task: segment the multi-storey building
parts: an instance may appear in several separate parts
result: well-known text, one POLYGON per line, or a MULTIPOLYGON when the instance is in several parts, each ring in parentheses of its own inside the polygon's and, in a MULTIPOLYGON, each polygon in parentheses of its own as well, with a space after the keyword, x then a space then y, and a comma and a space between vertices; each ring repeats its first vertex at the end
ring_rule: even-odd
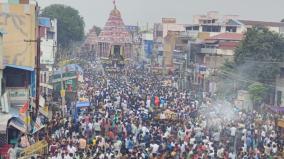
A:
POLYGON ((55 54, 57 51, 57 20, 44 17, 39 17, 39 26, 41 41, 41 50, 40 65, 41 63, 40 81, 41 93, 46 96, 46 95, 51 94, 51 92, 53 88, 51 84, 50 83, 50 77, 52 76, 54 63, 55 61, 55 54))

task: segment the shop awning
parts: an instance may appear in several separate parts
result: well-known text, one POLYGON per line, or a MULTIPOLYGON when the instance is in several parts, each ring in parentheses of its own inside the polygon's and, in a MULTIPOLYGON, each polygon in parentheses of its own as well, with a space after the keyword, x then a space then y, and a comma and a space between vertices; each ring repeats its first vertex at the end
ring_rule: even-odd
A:
POLYGON ((26 133, 27 131, 26 124, 25 126, 24 122, 17 118, 13 118, 9 123, 9 128, 11 126, 17 129, 23 133, 26 133))
POLYGON ((12 118, 12 115, 10 114, 4 114, 0 113, 1 118, 0 123, 0 134, 5 134, 6 133, 8 121, 12 118))
POLYGON ((29 67, 25 66, 11 65, 13 64, 7 64, 6 67, 9 67, 23 70, 30 71, 34 71, 34 68, 29 67))

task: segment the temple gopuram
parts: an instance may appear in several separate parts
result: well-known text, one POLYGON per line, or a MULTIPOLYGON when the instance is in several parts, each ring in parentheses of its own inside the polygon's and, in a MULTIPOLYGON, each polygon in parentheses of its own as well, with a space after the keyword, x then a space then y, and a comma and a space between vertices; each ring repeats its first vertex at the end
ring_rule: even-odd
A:
POLYGON ((114 2, 114 9, 112 10, 106 23, 98 38, 97 43, 97 58, 100 58, 101 61, 104 66, 109 67, 122 67, 126 64, 130 62, 130 60, 132 57, 132 41, 130 33, 128 32, 121 16, 121 14, 114 2))
POLYGON ((85 40, 81 47, 80 59, 81 58, 83 58, 87 60, 87 59, 91 60, 95 59, 95 55, 97 46, 97 39, 98 39, 96 31, 96 27, 94 26, 89 32, 87 35, 85 40))

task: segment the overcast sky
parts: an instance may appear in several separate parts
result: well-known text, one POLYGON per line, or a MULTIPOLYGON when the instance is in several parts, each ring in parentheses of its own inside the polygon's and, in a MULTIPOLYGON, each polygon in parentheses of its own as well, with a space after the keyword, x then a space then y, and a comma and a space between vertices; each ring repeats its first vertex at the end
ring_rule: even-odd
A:
MULTIPOLYGON (((183 24, 188 24, 192 22, 192 16, 198 14, 204 14, 208 11, 218 11, 222 14, 235 14, 240 15, 241 19, 273 21, 280 21, 284 16, 284 0, 116 0, 117 7, 121 12, 124 22, 128 25, 136 25, 137 23, 145 25, 147 23, 152 24, 161 21, 161 17, 173 17, 177 18, 177 22, 183 24)), ((113 6, 112 0, 38 0, 40 6, 43 8, 51 4, 59 3, 71 6, 78 10, 84 18, 86 25, 86 30, 90 29, 94 25, 102 27, 105 23, 113 6)))

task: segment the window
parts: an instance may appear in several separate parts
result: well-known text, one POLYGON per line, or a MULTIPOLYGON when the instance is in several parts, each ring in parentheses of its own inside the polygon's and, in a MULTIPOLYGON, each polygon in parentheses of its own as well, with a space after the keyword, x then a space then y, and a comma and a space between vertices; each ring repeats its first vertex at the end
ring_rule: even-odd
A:
POLYGON ((193 30, 193 29, 192 25, 191 27, 186 27, 186 30, 193 30))
POLYGON ((220 32, 221 30, 221 26, 206 25, 205 25, 203 26, 202 27, 202 31, 205 32, 220 32))
POLYGON ((237 31, 237 27, 231 26, 227 26, 226 28, 226 32, 236 32, 237 31))
POLYGON ((46 81, 47 77, 46 72, 44 72, 44 76, 43 83, 47 83, 47 79, 46 81))
POLYGON ((163 36, 163 32, 161 31, 157 31, 156 33, 157 37, 162 37, 163 36))
POLYGON ((284 78, 284 68, 280 68, 280 77, 283 78, 284 78))
POLYGON ((47 31, 47 39, 54 39, 54 32, 47 31))
POLYGON ((277 91, 277 106, 279 106, 283 103, 281 102, 282 100, 282 91, 277 91))
POLYGON ((199 26, 193 26, 193 30, 199 30, 199 26))

